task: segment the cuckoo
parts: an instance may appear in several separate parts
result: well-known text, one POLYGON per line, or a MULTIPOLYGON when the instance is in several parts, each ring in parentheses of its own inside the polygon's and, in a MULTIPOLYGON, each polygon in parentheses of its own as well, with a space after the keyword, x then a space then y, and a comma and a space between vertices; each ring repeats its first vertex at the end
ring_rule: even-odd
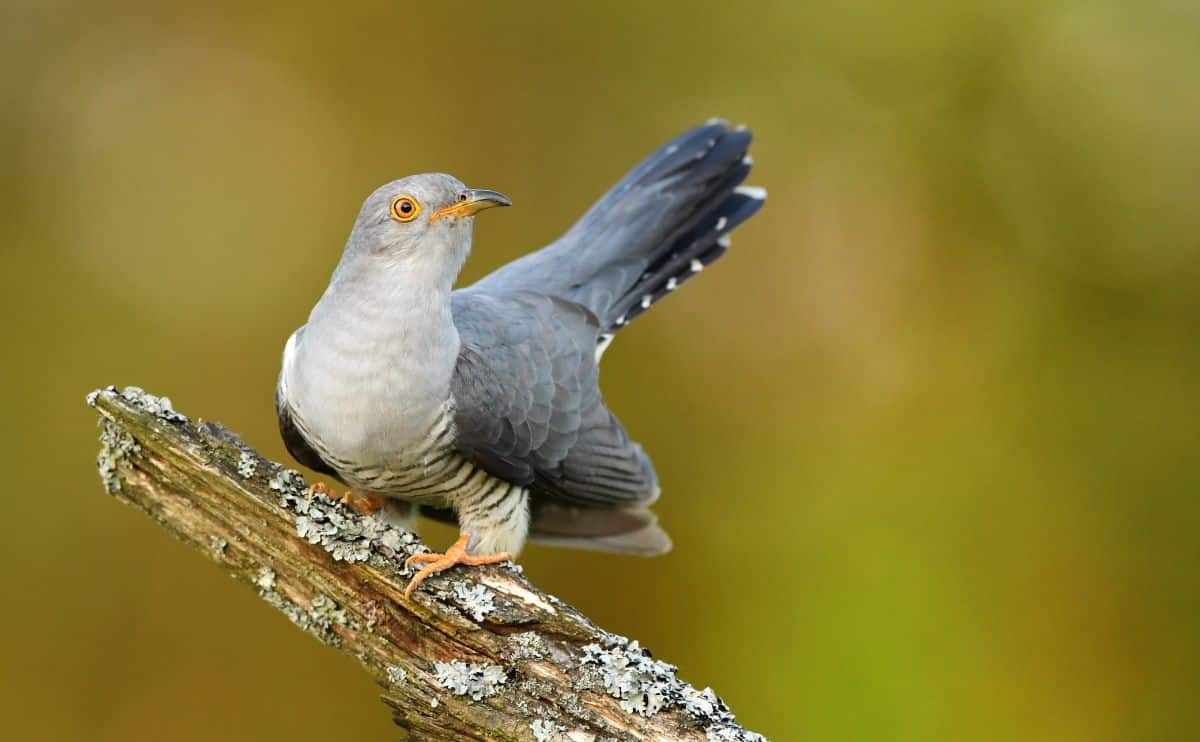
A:
POLYGON ((279 428, 290 453, 301 463, 350 487, 345 500, 364 511, 385 508, 401 517, 415 513, 458 523, 460 538, 443 554, 418 554, 409 560, 425 564, 410 581, 406 596, 429 575, 457 564, 488 564, 512 559, 526 541, 641 555, 664 554, 672 544, 648 507, 660 494, 653 463, 605 404, 598 383, 598 364, 616 333, 720 257, 730 247, 729 233, 762 207, 765 191, 742 185, 751 168, 749 130, 714 120, 683 133, 648 156, 603 196, 558 241, 505 265, 467 288, 453 288, 471 249, 474 216, 483 210, 511 204, 500 192, 469 188, 449 174, 418 174, 383 185, 365 200, 328 286, 305 322, 286 342, 276 394, 279 428))

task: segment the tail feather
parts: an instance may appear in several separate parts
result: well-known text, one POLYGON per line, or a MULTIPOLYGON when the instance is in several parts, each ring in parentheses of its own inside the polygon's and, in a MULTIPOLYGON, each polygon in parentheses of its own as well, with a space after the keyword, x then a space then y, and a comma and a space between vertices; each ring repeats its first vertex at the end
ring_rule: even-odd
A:
MULTIPOLYGON (((671 176, 691 168, 697 170, 697 163, 705 160, 709 163, 715 162, 709 155, 717 146, 719 142, 730 130, 726 123, 717 119, 712 119, 704 124, 688 130, 663 145, 646 157, 600 198, 584 218, 598 211, 600 206, 627 193, 631 189, 666 180, 671 176)), ((739 133, 747 131, 742 128, 739 133)), ((746 144, 750 141, 747 135, 746 144)))
POLYGON ((613 316, 604 332, 612 333, 624 326, 721 257, 729 247, 731 231, 756 213, 765 201, 765 192, 758 189, 739 187, 717 207, 706 212, 704 218, 677 240, 674 244, 613 307, 613 316))
MULTIPOLYGON (((643 505, 620 508, 574 506, 548 502, 538 498, 531 506, 528 539, 533 542, 555 546, 587 550, 648 556, 655 556, 669 552, 672 544, 668 535, 658 524, 655 514, 643 505)), ((454 525, 458 524, 458 517, 453 509, 420 506, 420 514, 430 519, 454 525)), ((415 529, 411 514, 399 525, 410 532, 415 529)))
POLYGON ((668 535, 657 523, 656 515, 644 507, 616 508, 605 509, 567 506, 542 503, 531 508, 529 540, 547 545, 597 551, 648 556, 660 555, 670 551, 672 544, 668 535))
POLYGON ((610 341, 614 332, 722 254, 728 246, 728 233, 760 208, 764 195, 759 190, 739 188, 753 165, 747 153, 753 135, 745 127, 732 128, 722 121, 712 121, 683 133, 648 156, 611 189, 557 242, 508 264, 480 281, 476 287, 493 290, 533 290, 556 295, 587 307, 598 317, 604 330, 599 351, 610 341))

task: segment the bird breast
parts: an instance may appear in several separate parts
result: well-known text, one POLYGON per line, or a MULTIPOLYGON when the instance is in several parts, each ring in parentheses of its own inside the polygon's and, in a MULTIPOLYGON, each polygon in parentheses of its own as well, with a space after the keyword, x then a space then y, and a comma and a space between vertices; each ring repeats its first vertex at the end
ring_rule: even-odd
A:
POLYGON ((389 472, 411 472, 427 466, 453 449, 453 406, 449 386, 458 349, 458 333, 442 334, 440 343, 414 336, 414 327, 357 318, 353 320, 312 322, 293 336, 285 350, 280 390, 296 419, 297 427, 317 453, 350 483, 363 487, 389 472))

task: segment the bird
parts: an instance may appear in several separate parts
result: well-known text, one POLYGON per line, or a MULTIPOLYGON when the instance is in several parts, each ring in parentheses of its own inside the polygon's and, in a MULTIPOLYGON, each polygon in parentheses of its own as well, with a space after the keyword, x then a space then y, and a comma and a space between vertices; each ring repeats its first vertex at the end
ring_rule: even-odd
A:
MULTIPOLYGON (((620 331, 721 257, 730 246, 730 233, 761 209, 767 192, 743 184, 752 167, 750 129, 713 118, 680 134, 643 159, 556 240, 505 265, 469 286, 454 288, 471 248, 476 214, 512 203, 498 191, 470 188, 446 173, 418 174, 389 182, 366 197, 328 285, 303 325, 286 340, 276 392, 279 431, 288 451, 298 462, 349 487, 342 500, 366 513, 382 509, 408 524, 416 514, 458 524, 459 538, 443 553, 414 553, 405 567, 421 564, 405 590, 406 600, 428 576, 457 565, 494 564, 514 559, 527 540, 559 546, 650 556, 669 552, 672 543, 649 507, 660 495, 659 479, 649 457, 604 402, 597 377, 602 356, 620 331)), ((320 483, 313 490, 333 494, 320 483)))

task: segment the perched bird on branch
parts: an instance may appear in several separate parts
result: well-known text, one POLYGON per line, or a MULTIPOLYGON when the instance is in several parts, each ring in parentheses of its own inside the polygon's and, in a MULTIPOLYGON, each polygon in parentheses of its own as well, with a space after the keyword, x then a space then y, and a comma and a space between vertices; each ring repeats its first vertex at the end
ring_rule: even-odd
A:
POLYGON ((461 538, 443 554, 420 554, 413 560, 427 563, 409 584, 407 595, 428 575, 457 564, 495 563, 515 556, 527 538, 556 545, 647 555, 667 552, 671 543, 648 508, 661 492, 652 462, 604 403, 598 384, 598 362, 616 333, 722 255, 729 246, 729 233, 761 208, 766 192, 741 185, 751 169, 749 130, 714 121, 685 132, 637 165, 556 242, 510 263, 467 288, 452 287, 470 251, 475 214, 511 202, 496 191, 472 189, 445 173, 415 175, 383 185, 366 199, 329 284, 304 325, 286 341, 276 399, 281 435, 296 460, 351 487, 346 499, 361 509, 382 508, 457 520, 461 538))

